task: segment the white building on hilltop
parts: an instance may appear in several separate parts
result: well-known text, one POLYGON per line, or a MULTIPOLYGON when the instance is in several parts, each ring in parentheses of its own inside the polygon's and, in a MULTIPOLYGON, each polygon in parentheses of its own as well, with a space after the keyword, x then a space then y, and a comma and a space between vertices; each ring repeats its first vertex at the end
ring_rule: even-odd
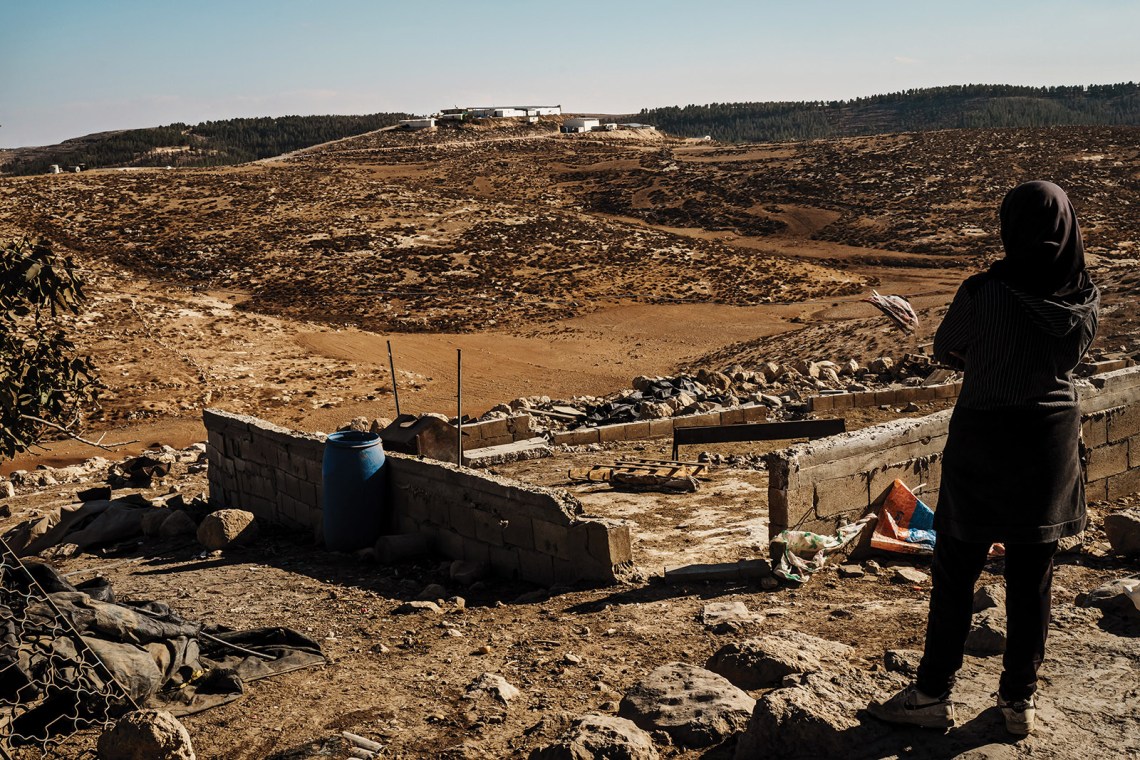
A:
POLYGON ((596 118, 574 117, 565 120, 561 128, 562 133, 576 133, 589 132, 600 127, 600 120, 596 118))

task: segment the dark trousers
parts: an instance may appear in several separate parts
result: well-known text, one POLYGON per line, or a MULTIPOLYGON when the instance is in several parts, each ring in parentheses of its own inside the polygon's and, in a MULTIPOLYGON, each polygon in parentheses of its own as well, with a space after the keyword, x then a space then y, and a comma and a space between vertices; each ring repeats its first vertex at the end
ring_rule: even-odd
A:
MULTIPOLYGON (((943 533, 937 536, 932 567, 932 589, 924 654, 918 670, 917 687, 927 695, 939 696, 949 692, 963 661, 963 650, 971 625, 974 587, 986 562, 989 545, 961 541, 943 533)), ((1050 615, 1053 560, 1058 543, 1006 544, 1005 566, 1007 629, 1007 644, 999 690, 1003 698, 1013 701, 1027 699, 1036 691, 1038 669, 1043 659, 1050 615)))

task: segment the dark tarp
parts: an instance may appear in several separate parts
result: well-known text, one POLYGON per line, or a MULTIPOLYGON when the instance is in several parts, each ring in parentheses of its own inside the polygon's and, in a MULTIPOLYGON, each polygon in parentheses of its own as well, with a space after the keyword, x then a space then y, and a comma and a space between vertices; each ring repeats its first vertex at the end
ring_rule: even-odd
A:
POLYGON ((0 704, 33 705, 19 717, 19 734, 31 736, 84 708, 76 705, 75 693, 91 693, 90 682, 106 676, 76 666, 78 644, 58 619, 65 618, 139 706, 165 709, 176 715, 189 715, 240 698, 246 682, 327 663, 317 642, 286 628, 263 628, 239 632, 208 628, 201 623, 185 620, 162 602, 116 602, 109 584, 102 578, 75 588, 48 564, 25 559, 24 565, 55 606, 48 603, 24 574, 11 565, 4 566, 0 599, 0 704))

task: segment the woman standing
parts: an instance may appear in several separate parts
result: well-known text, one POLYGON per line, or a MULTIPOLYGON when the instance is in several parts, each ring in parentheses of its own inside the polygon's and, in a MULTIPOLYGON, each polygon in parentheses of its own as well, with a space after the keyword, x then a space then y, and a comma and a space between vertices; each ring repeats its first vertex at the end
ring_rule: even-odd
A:
POLYGON ((1079 457, 1080 412, 1071 374, 1096 336, 1099 293, 1087 274, 1081 233, 1071 203, 1060 186, 1036 180, 1017 186, 1007 194, 1000 208, 1001 237, 1006 255, 986 272, 968 278, 959 289, 934 339, 934 358, 965 371, 962 390, 950 423, 934 525, 937 535, 932 567, 932 592, 924 653, 915 683, 883 703, 872 703, 869 712, 885 721, 932 727, 952 727, 955 717, 950 695, 971 623, 973 591, 993 542, 1005 543, 1007 642, 997 700, 1009 732, 1023 736, 1034 729, 1037 671, 1043 659, 1049 619, 1053 561, 1059 539, 1080 533, 1085 527, 1085 496, 1079 457))

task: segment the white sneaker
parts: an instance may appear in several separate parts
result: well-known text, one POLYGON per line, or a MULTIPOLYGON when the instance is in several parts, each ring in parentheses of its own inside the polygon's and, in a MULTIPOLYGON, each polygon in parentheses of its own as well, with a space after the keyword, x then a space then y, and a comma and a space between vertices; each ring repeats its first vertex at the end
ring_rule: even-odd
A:
POLYGON ((955 726, 955 708, 949 698, 943 699, 927 695, 912 684, 884 702, 873 702, 868 705, 868 712, 873 716, 887 722, 933 728, 949 728, 955 726))
POLYGON ((1035 729, 1035 700, 1032 695, 1026 700, 1005 701, 999 693, 997 697, 997 704, 1001 711, 1004 718, 1006 728, 1009 733, 1020 736, 1026 736, 1035 729))

